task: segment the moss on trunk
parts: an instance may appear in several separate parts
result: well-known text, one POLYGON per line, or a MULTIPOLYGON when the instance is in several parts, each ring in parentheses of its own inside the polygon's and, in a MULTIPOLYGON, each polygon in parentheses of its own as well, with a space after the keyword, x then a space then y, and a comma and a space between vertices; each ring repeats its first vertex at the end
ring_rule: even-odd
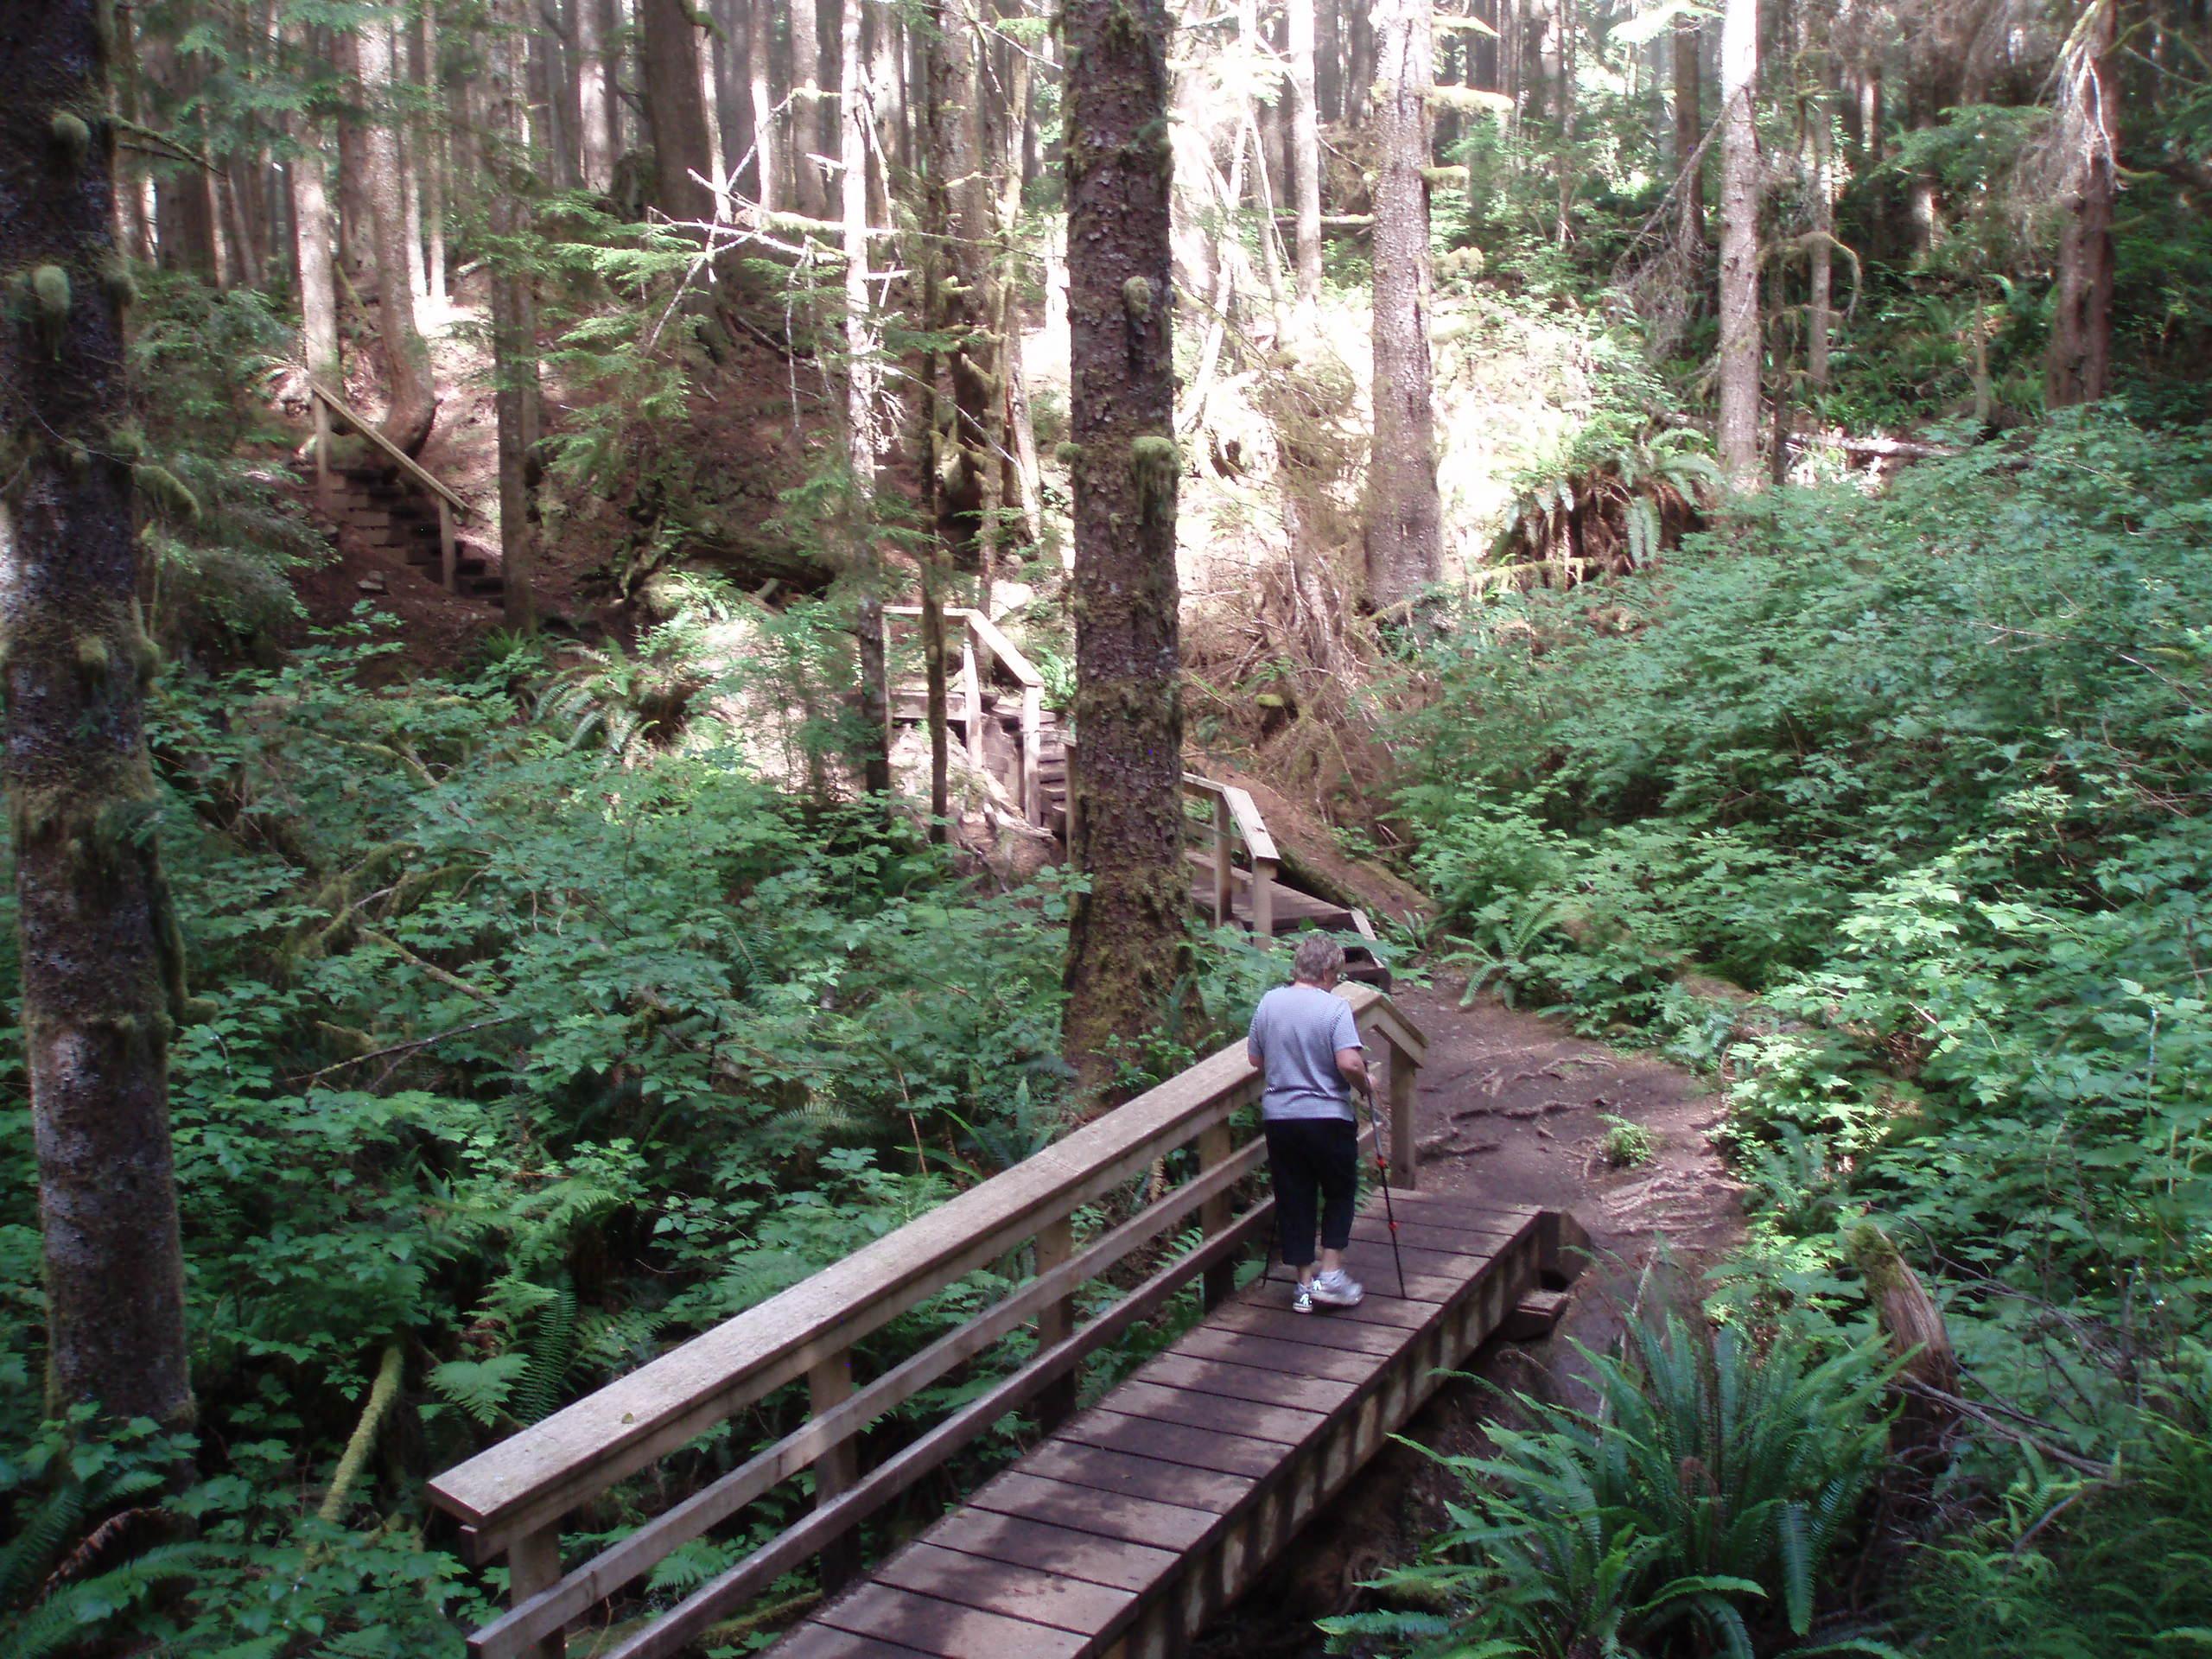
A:
POLYGON ((130 445, 115 435, 129 417, 119 284, 111 280, 114 127, 106 112, 105 22, 99 0, 51 0, 0 12, 0 273, 10 284, 0 359, 0 448, 12 475, 0 500, 0 632, 4 632, 8 775, 23 953, 24 1020, 48 1281, 49 1395, 54 1408, 94 1401, 111 1414, 175 1421, 190 1414, 179 1236, 164 1071, 171 1021, 184 1010, 183 950, 156 849, 156 800, 143 732, 143 693, 156 658, 140 614, 130 445))
POLYGON ((1090 878, 1071 915, 1064 1042, 1092 1109, 1109 1103, 1113 1039, 1134 1039, 1159 1022, 1181 973, 1187 899, 1182 855, 1179 595, 1174 544, 1179 460, 1174 445, 1165 10, 1157 0, 1079 0, 1066 10, 1069 240, 1075 550, 1073 594, 1077 671, 1071 787, 1077 804, 1072 861, 1090 878))

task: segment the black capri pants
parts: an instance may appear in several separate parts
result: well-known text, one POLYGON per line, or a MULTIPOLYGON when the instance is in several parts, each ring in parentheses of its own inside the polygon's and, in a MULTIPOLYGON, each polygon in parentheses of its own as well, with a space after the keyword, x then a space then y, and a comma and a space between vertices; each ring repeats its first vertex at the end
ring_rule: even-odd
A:
POLYGON ((1349 1243, 1357 1188, 1357 1131, 1353 1122, 1332 1118, 1276 1120, 1265 1122, 1264 1130, 1275 1198, 1281 1253, 1286 1264, 1300 1270, 1314 1262, 1317 1198, 1321 1249, 1343 1250, 1349 1243))

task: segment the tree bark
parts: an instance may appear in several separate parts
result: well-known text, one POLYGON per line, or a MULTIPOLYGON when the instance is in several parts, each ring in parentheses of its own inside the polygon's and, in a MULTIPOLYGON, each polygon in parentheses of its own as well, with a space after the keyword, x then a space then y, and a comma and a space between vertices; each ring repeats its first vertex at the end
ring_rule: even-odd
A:
POLYGON ((448 298, 445 227, 448 130, 435 3, 427 3, 421 20, 421 38, 425 81, 430 105, 422 128, 423 207, 427 238, 426 272, 429 296, 441 305, 448 298))
POLYGON ((1370 467, 1366 557, 1370 606, 1379 611, 1407 605, 1442 576, 1441 513, 1436 473, 1431 362, 1427 320, 1430 284, 1427 97, 1433 69, 1429 0, 1377 0, 1375 14, 1377 58, 1374 119, 1378 173, 1373 240, 1373 437, 1370 467))
POLYGON ((1694 163, 1705 134, 1701 102, 1701 29, 1698 19, 1684 15, 1677 18, 1671 30, 1675 161, 1680 175, 1678 186, 1685 238, 1700 250, 1705 245, 1704 169, 1701 159, 1694 163))
POLYGON ((1726 0, 1722 34, 1722 124, 1723 170, 1720 237, 1718 449, 1723 473, 1737 488, 1757 489, 1760 482, 1758 422, 1761 356, 1758 229, 1762 189, 1752 103, 1758 67, 1758 0, 1726 0))
POLYGON ((747 69, 754 125, 753 137, 758 178, 757 200, 763 209, 774 211, 780 202, 779 157, 781 152, 775 116, 772 71, 774 10, 771 0, 753 0, 747 69))
POLYGON ((397 113, 393 99, 394 68, 391 36, 388 29, 378 23, 359 31, 356 40, 363 88, 372 105, 364 137, 365 194, 375 239, 379 336, 387 364, 389 401, 382 434, 410 457, 422 450, 435 422, 436 402, 429 350, 418 327, 402 242, 406 233, 397 113))
POLYGON ((944 35, 944 171, 950 205, 951 284, 945 295, 944 326, 953 334, 949 365, 957 421, 956 451, 946 471, 941 507, 957 524, 959 563, 982 573, 986 607, 1000 539, 1001 417, 1004 400, 999 356, 1000 314, 993 161, 983 119, 983 67, 978 0, 948 0, 940 11, 944 35))
POLYGON ((610 119, 612 93, 603 61, 612 20, 607 0, 575 0, 575 18, 576 48, 571 66, 575 73, 578 128, 579 175, 585 188, 603 194, 611 185, 616 151, 610 119))
POLYGON ((486 148, 491 165, 488 214, 493 245, 487 255, 493 370, 504 625, 512 631, 528 633, 536 627, 534 583, 537 527, 532 512, 531 448, 537 436, 532 404, 538 368, 530 277, 515 245, 530 232, 528 134, 519 97, 529 20, 524 0, 494 0, 489 29, 486 148))
POLYGON ((1316 76, 1316 35, 1315 0, 1287 0, 1289 72, 1287 91, 1290 107, 1295 213, 1296 295, 1301 324, 1311 324, 1319 301, 1322 275, 1320 159, 1316 76))
POLYGON ((2046 404, 2056 408, 2100 400, 2111 391, 2111 315, 2115 275, 2113 235, 2120 86, 2110 63, 2117 36, 2117 0, 2090 0, 2062 58, 2061 118, 2072 153, 2063 198, 2065 214, 2059 246, 2051 338, 2045 368, 2046 404))
POLYGON ((1808 289, 1806 317, 1806 373, 1809 384, 1819 389, 1828 384, 1830 338, 1833 323, 1833 280, 1834 212, 1833 177, 1833 138, 1827 100, 1824 98, 1815 99, 1808 112, 1813 162, 1811 172, 1811 245, 1808 254, 1808 289))
POLYGON ((872 796, 887 796, 891 791, 890 712, 881 562, 876 541, 874 497, 880 450, 881 363, 869 285, 868 190, 869 111, 862 38, 863 0, 842 0, 840 23, 840 177, 844 267, 843 291, 849 455, 855 521, 852 531, 857 600, 859 697, 864 734, 863 785, 872 796))
POLYGON ((359 302, 372 290, 376 281, 374 232, 366 186, 370 168, 366 140, 367 124, 359 112, 367 99, 360 80, 358 46, 353 31, 339 30, 327 36, 336 71, 346 91, 336 120, 339 271, 342 292, 349 287, 359 302))
POLYGON ((823 152, 819 24, 815 0, 790 0, 792 102, 791 122, 796 202, 801 214, 819 219, 827 217, 828 201, 823 171, 814 156, 823 152))
POLYGON ((922 323, 928 340, 922 359, 920 440, 917 446, 925 522, 933 527, 938 549, 920 555, 922 641, 925 682, 925 722, 930 750, 931 842, 943 845, 949 838, 949 725, 948 681, 941 582, 957 549, 951 519, 943 510, 941 448, 950 442, 948 429, 953 419, 942 388, 937 340, 944 332, 944 295, 950 212, 946 178, 951 143, 947 129, 953 116, 945 101, 953 77, 945 54, 944 0, 936 0, 925 26, 916 30, 915 45, 922 60, 915 90, 923 113, 921 235, 915 262, 922 272, 922 323))
POLYGON ((306 365, 314 380, 342 396, 344 378, 340 353, 337 296, 332 241, 332 220, 321 154, 309 140, 290 165, 306 365))
POLYGON ((165 1074, 171 1021, 186 1014, 181 941, 159 861, 156 797, 143 728, 144 690, 156 658, 140 617, 141 556, 132 522, 132 474, 120 432, 131 420, 113 226, 113 147, 105 61, 108 20, 96 0, 15 0, 0 10, 0 270, 18 274, 29 290, 0 326, 0 444, 14 458, 15 476, 0 499, 0 639, 5 646, 6 772, 16 851, 25 1049, 43 1233, 49 1414, 94 1402, 109 1416, 179 1422, 191 1416, 181 1256, 165 1074))
POLYGON ((1090 1109, 1109 1103, 1116 1040, 1130 1041, 1154 1026, 1169 1007, 1185 953, 1187 892, 1182 855, 1182 715, 1175 520, 1180 460, 1173 441, 1167 22, 1162 0, 1072 0, 1066 10, 1066 184, 1071 349, 1077 742, 1071 772, 1077 823, 1071 857, 1090 880, 1071 910, 1063 1041, 1090 1109))
POLYGON ((702 92, 697 34, 683 0, 639 0, 640 54, 645 105, 653 136, 657 206, 673 220, 695 223, 712 219, 715 207, 712 188, 697 179, 711 177, 712 149, 702 92))

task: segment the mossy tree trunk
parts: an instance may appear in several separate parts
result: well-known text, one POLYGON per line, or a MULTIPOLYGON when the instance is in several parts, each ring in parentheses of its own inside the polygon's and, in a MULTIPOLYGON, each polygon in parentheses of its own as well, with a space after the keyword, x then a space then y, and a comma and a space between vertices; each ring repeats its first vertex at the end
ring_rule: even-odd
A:
POLYGON ((170 1018, 182 1001, 181 949, 155 845, 156 798, 143 729, 143 695, 155 657, 140 613, 121 308, 129 287, 111 241, 114 130, 107 112, 105 7, 95 0, 7 0, 0 5, 0 281, 8 285, 0 334, 0 637, 5 648, 6 763, 16 858, 26 1046, 47 1269, 48 1382, 54 1408, 95 1401, 109 1414, 175 1421, 190 1415, 181 1251, 165 1083, 170 1018))
POLYGON ((1432 15, 1428 0, 1381 0, 1375 10, 1377 54, 1374 120, 1378 175, 1375 194, 1372 340, 1374 414, 1366 534, 1369 602, 1378 612, 1407 606, 1442 575, 1441 512, 1436 472, 1432 366, 1428 330, 1430 276, 1428 97, 1433 76, 1432 15))
POLYGON ((1156 1025, 1173 996, 1185 951, 1187 895, 1182 855, 1182 731, 1175 523, 1179 459, 1174 444, 1166 10, 1160 0, 1073 0, 1065 13, 1069 289, 1071 337, 1077 744, 1070 783, 1078 806, 1072 861, 1090 879, 1072 909, 1064 1046, 1092 1109, 1108 1103, 1114 1039, 1132 1039, 1156 1025))
POLYGON ((420 454, 435 420, 436 401, 430 354, 417 322, 405 248, 410 234, 405 207, 392 35, 387 25, 375 21, 354 35, 362 86, 372 109, 363 137, 365 197, 374 240, 379 337, 387 365, 389 404, 381 429, 384 436, 409 456, 420 454))

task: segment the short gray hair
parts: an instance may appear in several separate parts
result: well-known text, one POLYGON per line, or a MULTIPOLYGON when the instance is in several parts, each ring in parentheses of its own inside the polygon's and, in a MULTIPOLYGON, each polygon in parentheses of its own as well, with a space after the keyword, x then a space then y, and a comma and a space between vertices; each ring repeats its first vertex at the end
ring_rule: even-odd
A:
POLYGON ((1341 944, 1327 933, 1309 931, 1298 943, 1294 957, 1294 972, 1297 979, 1319 982, 1340 975, 1345 960, 1345 953, 1341 944))

